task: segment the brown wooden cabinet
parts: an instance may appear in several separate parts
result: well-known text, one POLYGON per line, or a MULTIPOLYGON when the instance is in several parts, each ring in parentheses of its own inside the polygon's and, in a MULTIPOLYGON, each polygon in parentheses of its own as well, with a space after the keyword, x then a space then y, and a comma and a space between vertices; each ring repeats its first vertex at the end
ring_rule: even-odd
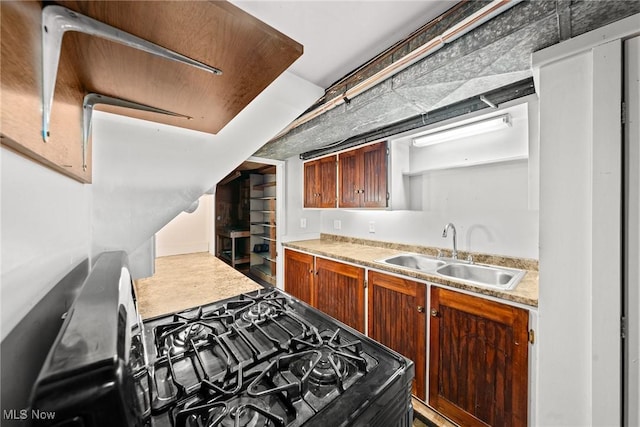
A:
POLYGON ((421 283, 369 270, 368 277, 368 332, 370 337, 414 361, 415 374, 412 393, 424 401, 426 392, 426 320, 425 309, 426 287, 421 283))
POLYGON ((431 287, 429 383, 429 405, 464 426, 527 426, 528 380, 528 314, 526 310, 436 287, 431 287))
POLYGON ((387 207, 388 203, 387 174, 387 142, 381 142, 338 154, 338 170, 340 190, 338 207, 352 208, 357 207, 372 208, 387 207))
POLYGON ((364 299, 365 270, 362 268, 322 258, 317 258, 311 255, 288 249, 285 249, 285 272, 284 283, 285 291, 340 321, 364 333, 365 318, 364 299))
POLYGON ((364 333, 365 318, 364 307, 364 269, 350 265, 321 258, 316 258, 315 296, 314 305, 320 310, 357 330, 364 333))
POLYGON ((284 263, 284 288, 286 292, 299 299, 311 305, 314 305, 314 299, 313 294, 314 288, 313 284, 314 278, 314 256, 287 249, 285 249, 284 263))
POLYGON ((337 174, 336 166, 337 160, 337 156, 333 155, 304 163, 304 207, 309 208, 335 208, 337 199, 337 188, 336 190, 337 174))

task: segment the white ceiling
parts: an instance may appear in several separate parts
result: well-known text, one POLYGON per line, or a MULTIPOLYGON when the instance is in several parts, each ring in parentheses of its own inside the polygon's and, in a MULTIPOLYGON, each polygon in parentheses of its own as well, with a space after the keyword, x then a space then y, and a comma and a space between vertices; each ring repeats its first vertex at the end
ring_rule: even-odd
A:
POLYGON ((373 0, 282 0, 276 1, 230 0, 237 6, 300 43, 304 46, 304 54, 288 69, 293 73, 325 89, 333 83, 395 43, 401 40, 423 25, 429 22, 457 3, 457 0, 373 0))

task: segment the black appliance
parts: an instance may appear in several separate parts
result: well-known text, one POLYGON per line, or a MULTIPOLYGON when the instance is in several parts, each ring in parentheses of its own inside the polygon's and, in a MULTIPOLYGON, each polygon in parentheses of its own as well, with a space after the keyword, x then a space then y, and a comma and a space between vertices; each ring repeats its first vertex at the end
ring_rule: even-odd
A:
POLYGON ((413 362, 276 288, 267 288, 170 315, 160 316, 141 323, 137 314, 124 254, 115 252, 101 255, 68 315, 34 388, 32 412, 40 419, 32 419, 33 425, 70 426, 141 426, 164 427, 245 426, 387 426, 407 427, 412 424, 411 387, 414 371, 413 362))

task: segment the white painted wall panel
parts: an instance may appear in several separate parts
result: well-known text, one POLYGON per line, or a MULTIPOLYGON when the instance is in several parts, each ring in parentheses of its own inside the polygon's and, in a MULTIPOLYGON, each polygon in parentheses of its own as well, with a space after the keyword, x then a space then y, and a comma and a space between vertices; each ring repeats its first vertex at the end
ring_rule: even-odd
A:
POLYGON ((626 257, 625 261, 626 273, 626 287, 627 297, 626 310, 627 322, 626 377, 628 394, 626 398, 627 410, 626 417, 628 426, 640 426, 640 367, 640 213, 640 37, 636 37, 625 42, 626 76, 625 85, 627 89, 626 98, 627 107, 626 142, 626 166, 627 170, 626 181, 627 200, 626 207, 626 257))
POLYGON ((621 297, 621 248, 622 244, 621 211, 621 113, 622 87, 621 38, 640 31, 637 15, 533 54, 537 91, 540 97, 540 219, 539 357, 537 405, 537 424, 547 426, 618 425, 621 413, 621 341, 620 337, 621 297))
POLYGON ((150 272, 149 260, 153 258, 153 247, 150 243, 155 233, 287 125, 323 94, 322 89, 286 71, 251 103, 216 136, 96 111, 93 120, 93 185, 83 185, 2 148, 2 338, 6 335, 52 286, 82 260, 107 250, 122 250, 135 255, 131 271, 142 276, 150 272))
POLYGON ((210 222, 211 216, 211 208, 213 201, 213 196, 209 195, 204 195, 199 198, 198 208, 193 213, 182 212, 159 231, 156 235, 156 256, 159 257, 209 251, 212 244, 210 240, 212 222, 210 222))
POLYGON ((354 210, 334 209, 321 211, 321 232, 370 239, 446 248, 452 249, 452 238, 442 239, 442 232, 445 224, 452 221, 457 229, 459 250, 538 259, 538 211, 528 209, 528 165, 526 161, 517 161, 462 168, 434 171, 412 178, 413 200, 420 199, 422 203, 412 206, 412 210, 354 210), (369 221, 375 222, 375 233, 369 233, 369 221), (341 230, 334 229, 335 220, 340 220, 341 230))
POLYGON ((94 113, 93 128, 93 160, 94 164, 93 195, 93 251, 97 253, 107 250, 124 250, 129 252, 136 249, 242 162, 297 116, 323 93, 322 89, 286 71, 253 101, 217 135, 212 135, 100 112, 94 113))
POLYGON ((304 183, 303 170, 303 162, 297 156, 286 159, 285 170, 285 183, 284 194, 286 198, 285 202, 286 222, 285 232, 283 235, 283 242, 297 240, 318 238, 321 231, 321 211, 317 209, 303 209, 303 187, 304 183), (305 221, 305 228, 301 227, 301 220, 305 221))
POLYGON ((0 284, 2 310, 0 319, 2 339, 57 282, 82 260, 90 257, 91 216, 91 195, 90 186, 81 184, 2 147, 0 151, 2 204, 1 209, 1 242, 2 273, 0 284))
POLYGON ((540 350, 538 377, 538 418, 540 425, 559 426, 591 425, 591 377, 590 373, 591 301, 590 255, 591 251, 591 225, 586 214, 591 208, 590 181, 589 171, 591 167, 591 115, 592 99, 590 85, 592 80, 590 56, 585 54, 573 57, 560 64, 552 64, 540 70, 541 91, 540 96, 540 180, 540 274, 538 343, 540 350))

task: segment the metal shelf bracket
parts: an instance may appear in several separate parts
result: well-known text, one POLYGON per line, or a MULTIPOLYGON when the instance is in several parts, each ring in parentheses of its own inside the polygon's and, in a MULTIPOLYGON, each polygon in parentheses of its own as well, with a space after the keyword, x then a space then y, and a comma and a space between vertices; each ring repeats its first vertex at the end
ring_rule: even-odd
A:
POLYGON ((190 58, 91 18, 61 6, 49 5, 42 9, 42 46, 43 88, 43 115, 42 134, 44 142, 48 140, 50 132, 49 127, 62 41, 65 31, 75 31, 106 39, 115 42, 158 56, 201 69, 216 75, 222 74, 221 70, 190 58))
POLYGON ((94 93, 90 93, 85 96, 83 100, 83 133, 82 138, 83 170, 86 170, 87 164, 87 152, 88 142, 91 135, 92 116, 94 105, 101 104, 110 105, 163 114, 178 117, 182 117, 191 120, 192 118, 188 116, 131 101, 94 93))

